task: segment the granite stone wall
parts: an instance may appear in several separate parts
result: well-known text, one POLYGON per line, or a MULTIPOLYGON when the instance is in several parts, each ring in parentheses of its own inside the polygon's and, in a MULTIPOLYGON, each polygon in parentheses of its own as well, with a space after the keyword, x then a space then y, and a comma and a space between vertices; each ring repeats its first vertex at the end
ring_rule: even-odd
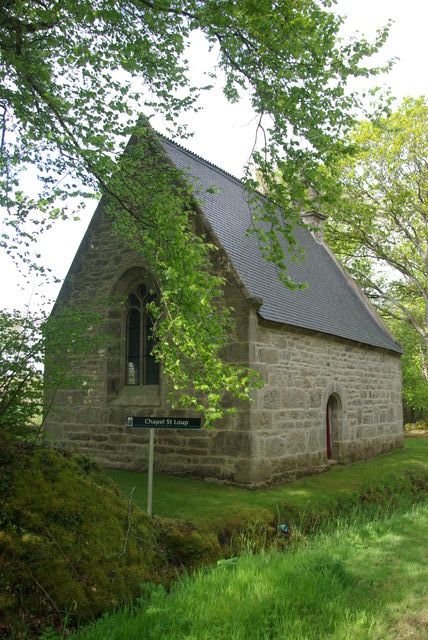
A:
POLYGON ((247 471, 248 481, 255 485, 264 483, 268 479, 272 482, 295 478, 301 475, 321 471, 330 464, 344 463, 377 455, 403 445, 403 433, 401 374, 401 359, 398 354, 319 333, 262 322, 253 312, 250 322, 251 345, 250 350, 250 362, 261 374, 265 381, 265 387, 255 393, 254 403, 251 407, 251 423, 254 440, 252 462, 247 471), (330 398, 332 430, 332 460, 327 460, 326 408, 330 398))
MULTIPOLYGON (((113 233, 111 225, 100 204, 77 255, 60 295, 63 303, 78 306, 92 305, 101 312, 104 322, 96 329, 111 336, 111 344, 101 349, 97 353, 72 364, 75 371, 90 378, 90 382, 75 390, 60 390, 55 394, 46 422, 46 430, 55 445, 87 455, 106 467, 146 470, 148 458, 148 433, 146 429, 126 427, 126 417, 132 415, 175 416, 194 415, 188 411, 172 411, 168 404, 164 381, 161 376, 160 385, 126 386, 125 381, 126 316, 122 302, 142 281, 151 286, 153 282, 141 256, 124 246, 113 233), (115 300, 113 304, 104 305, 106 300, 115 300)), ((248 402, 240 402, 238 412, 222 421, 215 430, 157 430, 155 438, 155 472, 191 476, 220 481, 234 482, 239 476, 243 461, 250 457, 252 437, 250 427, 250 408, 248 402)), ((216 253, 215 271, 226 278, 225 301, 235 309, 236 329, 225 352, 225 358, 234 363, 248 366, 249 355, 249 314, 254 302, 247 294, 221 248, 216 253)))

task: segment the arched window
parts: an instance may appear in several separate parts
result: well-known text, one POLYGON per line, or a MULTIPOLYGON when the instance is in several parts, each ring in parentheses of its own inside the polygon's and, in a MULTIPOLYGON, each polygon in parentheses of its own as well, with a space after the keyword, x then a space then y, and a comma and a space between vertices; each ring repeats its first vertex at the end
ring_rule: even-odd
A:
POLYGON ((153 320, 147 309, 147 304, 155 300, 156 296, 150 293, 146 285, 140 284, 136 291, 128 295, 126 326, 127 333, 126 340, 126 384, 131 386, 140 385, 159 385, 159 365, 155 360, 153 353, 154 342, 152 333, 153 329, 153 320))

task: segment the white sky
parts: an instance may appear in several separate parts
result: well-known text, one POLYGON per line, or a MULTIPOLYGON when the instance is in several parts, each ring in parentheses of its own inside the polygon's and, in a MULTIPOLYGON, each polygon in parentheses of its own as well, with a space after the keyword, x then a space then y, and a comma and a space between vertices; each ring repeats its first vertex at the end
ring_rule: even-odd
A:
MULTIPOLYGON (((383 26, 389 18, 394 20, 389 39, 377 59, 372 59, 373 64, 381 64, 393 57, 400 58, 388 76, 363 81, 364 87, 380 85, 390 86, 393 95, 400 101, 405 96, 428 95, 428 41, 427 37, 428 19, 428 0, 338 0, 337 12, 348 16, 344 35, 359 31, 369 39, 373 38, 377 29, 383 26)), ((255 124, 253 115, 247 101, 232 105, 226 102, 220 87, 206 94, 201 112, 192 117, 191 126, 194 136, 185 142, 184 146, 239 177, 251 151, 254 138, 255 124)), ((46 265, 51 267, 57 277, 64 279, 94 209, 91 203, 84 219, 79 222, 60 223, 41 241, 39 249, 43 256, 46 265)), ((38 283, 32 282, 21 288, 15 270, 7 257, 3 255, 0 259, 1 284, 0 293, 0 308, 9 307, 23 308, 32 300, 32 307, 40 292, 38 283)), ((190 59, 192 72, 197 76, 207 67, 207 57, 197 40, 190 59)), ((51 299, 55 298, 59 289, 59 285, 43 290, 51 299)), ((151 121, 153 125, 162 132, 164 125, 159 118, 151 121)))

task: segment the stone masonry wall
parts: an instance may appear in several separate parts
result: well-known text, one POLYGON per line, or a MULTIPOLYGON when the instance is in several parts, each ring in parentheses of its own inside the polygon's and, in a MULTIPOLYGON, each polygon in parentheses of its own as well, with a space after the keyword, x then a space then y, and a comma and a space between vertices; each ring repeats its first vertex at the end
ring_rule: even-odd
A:
MULTIPOLYGON (((226 278, 225 299, 235 309, 236 335, 232 335, 225 356, 229 361, 258 368, 266 385, 254 394, 254 404, 241 402, 237 413, 218 424, 215 430, 157 430, 155 445, 155 471, 256 486, 319 471, 327 467, 326 446, 326 406, 331 397, 333 429, 333 460, 344 462, 372 456, 402 445, 401 360, 397 354, 325 335, 264 322, 256 314, 256 300, 249 298, 221 248, 217 253, 215 270, 226 278)), ((88 455, 106 467, 146 470, 148 454, 148 431, 125 426, 127 415, 180 416, 190 412, 171 411, 168 405, 162 378, 159 385, 131 387, 125 385, 125 312, 118 306, 104 309, 104 329, 113 339, 112 346, 102 349, 79 363, 81 373, 90 373, 93 382, 78 389, 57 392, 46 423, 47 432, 53 436, 57 445, 88 455)), ((116 295, 124 298, 142 281, 150 282, 150 276, 141 257, 127 248, 114 236, 100 204, 62 290, 61 299, 67 304, 84 305, 116 295)))
MULTIPOLYGON (((72 391, 63 390, 57 392, 46 422, 46 431, 54 437, 55 445, 73 450, 89 456, 105 467, 143 470, 147 467, 148 453, 148 430, 125 427, 127 415, 175 416, 192 415, 189 411, 172 411, 167 403, 163 380, 157 385, 129 387, 125 385, 125 355, 126 331, 124 310, 118 307, 103 310, 105 322, 103 327, 113 339, 113 344, 79 363, 80 373, 92 375, 92 383, 72 391)), ((237 413, 224 419, 214 431, 198 430, 157 430, 155 438, 155 472, 241 482, 242 471, 251 456, 251 440, 248 402, 241 402, 237 413)), ((65 303, 79 306, 106 299, 113 295, 126 297, 133 287, 150 278, 141 256, 125 247, 112 232, 110 222, 104 214, 101 203, 95 215, 73 264, 60 296, 65 303)), ((225 299, 227 304, 233 304, 237 329, 226 352, 229 361, 248 366, 248 322, 251 300, 243 294, 243 288, 221 249, 216 254, 216 270, 226 278, 225 299)))
POLYGON ((327 466, 326 421, 327 402, 332 396, 333 461, 348 462, 373 456, 403 445, 403 432, 401 386, 401 359, 398 354, 325 335, 263 322, 253 314, 250 323, 250 335, 253 340, 250 350, 250 360, 254 368, 258 369, 265 381, 265 387, 255 393, 255 401, 250 410, 254 441, 252 466, 248 468, 248 479, 253 484, 291 479, 301 475, 320 471, 327 466))

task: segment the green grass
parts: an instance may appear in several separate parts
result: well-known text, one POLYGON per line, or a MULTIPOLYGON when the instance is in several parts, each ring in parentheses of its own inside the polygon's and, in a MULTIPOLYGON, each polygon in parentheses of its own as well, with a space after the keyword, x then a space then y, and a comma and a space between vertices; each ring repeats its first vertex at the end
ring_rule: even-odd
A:
MULTIPOLYGON (((300 513, 310 510, 314 504, 319 512, 328 512, 353 495, 361 492, 361 488, 374 485, 381 485, 393 476, 397 478, 407 471, 423 468, 428 471, 428 440, 405 439, 405 448, 369 460, 345 466, 337 466, 322 474, 302 479, 290 484, 279 487, 254 491, 227 486, 206 483, 201 481, 154 475, 153 510, 154 515, 198 521, 216 521, 240 511, 263 508, 269 509, 274 513, 284 514, 284 505, 300 513)), ((111 469, 108 474, 119 486, 124 493, 129 494, 132 487, 136 487, 133 497, 134 502, 145 510, 147 495, 147 479, 145 474, 111 469)))
POLYGON ((334 640, 395 640, 400 638, 425 639, 428 635, 427 581, 428 549, 428 506, 420 505, 403 514, 396 514, 388 520, 356 521, 351 525, 338 522, 333 533, 319 535, 294 550, 247 555, 218 563, 216 568, 203 570, 173 584, 169 594, 161 587, 151 588, 151 598, 142 597, 134 608, 127 608, 105 617, 82 630, 74 636, 75 640, 131 640, 138 639, 165 640, 317 640, 327 638, 334 640))

